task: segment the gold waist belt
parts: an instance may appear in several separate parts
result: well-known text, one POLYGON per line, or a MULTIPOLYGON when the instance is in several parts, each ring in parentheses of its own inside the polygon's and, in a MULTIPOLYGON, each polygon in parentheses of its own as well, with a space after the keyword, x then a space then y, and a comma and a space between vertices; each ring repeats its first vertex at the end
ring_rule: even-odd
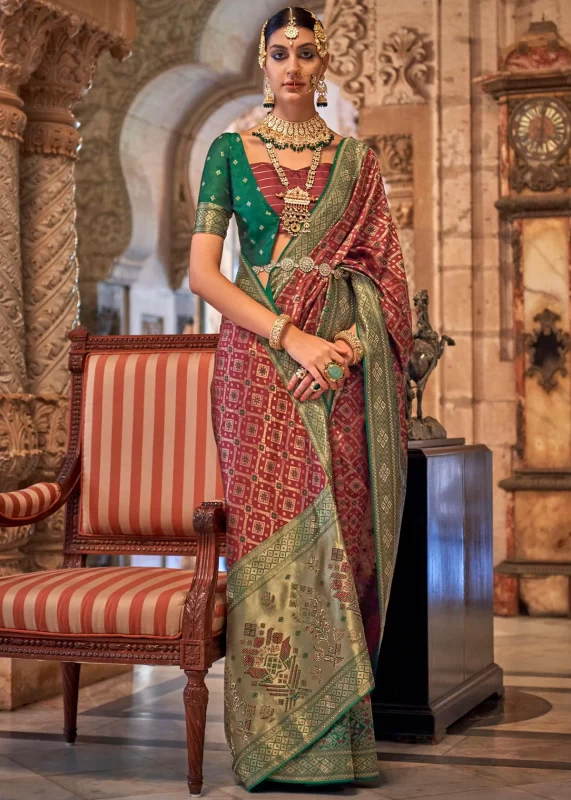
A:
POLYGON ((336 266, 324 262, 317 265, 311 257, 305 256, 297 262, 293 259, 287 257, 277 262, 272 260, 268 265, 255 265, 252 267, 256 274, 264 272, 269 272, 275 268, 279 268, 283 270, 287 273, 292 273, 297 269, 305 273, 309 273, 314 270, 317 270, 321 276, 326 277, 333 275, 334 279, 343 277, 343 270, 340 265, 336 266))

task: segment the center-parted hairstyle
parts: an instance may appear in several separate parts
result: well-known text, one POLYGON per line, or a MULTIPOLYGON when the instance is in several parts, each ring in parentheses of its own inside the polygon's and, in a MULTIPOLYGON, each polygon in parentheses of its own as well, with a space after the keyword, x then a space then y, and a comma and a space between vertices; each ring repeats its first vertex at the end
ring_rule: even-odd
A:
POLYGON ((294 38, 296 34, 288 36, 288 30, 295 32, 296 27, 301 27, 311 30, 315 35, 315 43, 319 55, 322 59, 327 52, 327 38, 322 23, 313 13, 302 7, 295 6, 285 8, 275 14, 265 22, 261 32, 259 51, 259 65, 263 69, 265 65, 267 44, 273 33, 285 27, 288 38, 294 38))

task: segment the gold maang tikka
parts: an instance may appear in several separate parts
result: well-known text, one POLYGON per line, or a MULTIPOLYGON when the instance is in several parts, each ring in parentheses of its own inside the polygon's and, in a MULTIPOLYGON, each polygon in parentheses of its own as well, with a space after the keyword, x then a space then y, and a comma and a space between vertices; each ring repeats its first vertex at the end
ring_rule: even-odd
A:
POLYGON ((293 42, 299 35, 299 30, 293 13, 293 9, 289 6, 290 16, 288 24, 285 29, 285 36, 293 47, 293 42))
MULTIPOLYGON (((313 12, 309 12, 314 20, 314 31, 316 50, 322 59, 328 51, 327 35, 321 22, 313 12)), ((268 20, 266 20, 261 31, 259 47, 259 67, 264 70, 267 55, 266 48, 265 32, 268 20)), ((292 8, 290 6, 290 19, 285 34, 291 43, 299 34, 299 30, 296 23, 292 8)))

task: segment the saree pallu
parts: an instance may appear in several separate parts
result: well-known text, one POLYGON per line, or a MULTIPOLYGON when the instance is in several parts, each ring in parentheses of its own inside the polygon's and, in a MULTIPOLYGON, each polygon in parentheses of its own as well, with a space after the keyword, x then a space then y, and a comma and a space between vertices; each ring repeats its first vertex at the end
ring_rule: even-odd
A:
POLYGON ((304 256, 334 266, 334 276, 273 268, 265 289, 242 250, 236 285, 275 314, 289 313, 296 327, 329 340, 355 322, 365 355, 337 393, 330 389, 320 399, 301 402, 285 387, 298 365, 286 352, 271 349, 267 340, 223 317, 211 390, 213 420, 224 486, 227 516, 228 568, 227 655, 225 665, 225 731, 233 755, 233 768, 249 790, 264 779, 302 783, 325 783, 379 777, 370 702, 397 549, 406 478, 406 443, 403 372, 412 348, 410 308, 401 254, 374 153, 358 140, 344 139, 328 184, 310 216, 311 231, 291 241, 283 254, 297 261, 304 256))

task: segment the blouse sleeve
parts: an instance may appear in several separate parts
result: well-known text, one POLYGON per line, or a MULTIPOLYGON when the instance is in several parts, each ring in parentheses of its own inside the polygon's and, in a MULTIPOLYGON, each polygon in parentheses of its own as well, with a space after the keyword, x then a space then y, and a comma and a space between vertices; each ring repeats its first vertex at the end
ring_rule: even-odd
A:
POLYGON ((209 233, 218 235, 225 239, 232 214, 232 204, 229 143, 226 136, 222 135, 213 142, 208 153, 203 172, 193 233, 209 233))

